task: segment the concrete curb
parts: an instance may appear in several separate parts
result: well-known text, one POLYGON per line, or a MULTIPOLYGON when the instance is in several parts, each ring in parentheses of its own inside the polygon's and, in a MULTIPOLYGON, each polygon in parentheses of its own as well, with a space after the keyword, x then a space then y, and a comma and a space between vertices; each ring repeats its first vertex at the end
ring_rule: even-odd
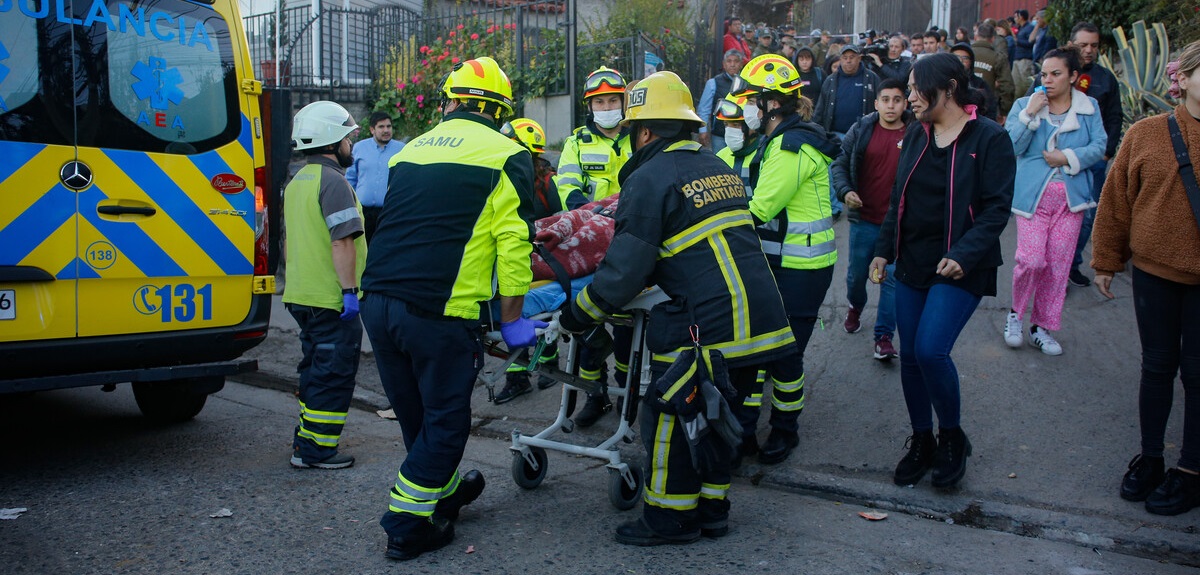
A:
POLYGON ((1200 566, 1200 539, 1193 530, 1185 532, 1146 522, 1133 522, 1117 518, 1075 513, 1068 510, 1048 509, 1019 504, 965 497, 951 492, 935 492, 927 485, 915 487, 899 487, 868 480, 809 471, 775 472, 760 470, 748 477, 756 485, 795 492, 962 525, 1023 536, 1090 547, 1098 553, 1104 551, 1193 566, 1200 566))
MULTIPOLYGON (((294 375, 283 375, 261 370, 237 376, 240 382, 257 387, 295 393, 297 389, 297 383, 294 375)), ((352 407, 371 412, 390 409, 390 403, 385 396, 374 392, 356 387, 351 402, 352 407)))

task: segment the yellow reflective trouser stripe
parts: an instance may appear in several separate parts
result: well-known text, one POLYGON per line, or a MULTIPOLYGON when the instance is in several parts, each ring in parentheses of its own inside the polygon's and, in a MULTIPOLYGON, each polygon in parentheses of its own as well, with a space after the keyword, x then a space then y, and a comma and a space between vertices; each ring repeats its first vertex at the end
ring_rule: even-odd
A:
POLYGON ((603 319, 606 315, 594 302, 590 295, 590 286, 586 286, 576 298, 576 304, 588 315, 593 319, 598 321, 603 319))
POLYGON ((317 423, 336 425, 344 425, 347 417, 347 412, 337 412, 313 410, 308 408, 303 401, 299 402, 301 409, 301 418, 306 421, 317 423))
POLYGON ((323 447, 337 447, 340 434, 320 434, 310 431, 302 426, 297 433, 298 437, 306 438, 323 447))
MULTIPOLYGON (((705 345, 706 349, 719 349, 726 358, 732 358, 743 357, 755 353, 777 349, 789 345, 794 345, 795 339, 789 325, 778 330, 753 337, 743 341, 736 341, 705 345)), ((672 363, 685 348, 680 348, 679 350, 662 354, 653 354, 652 360, 656 362, 672 363)))
POLYGON ((767 376, 767 372, 764 370, 758 370, 756 376, 756 383, 760 384, 764 384, 766 380, 767 376))
POLYGON ((507 367, 506 370, 507 373, 522 372, 527 372, 527 367, 514 362, 507 367))
POLYGON ((731 484, 716 484, 702 483, 701 486, 700 497, 707 499, 725 499, 731 484))
POLYGON ((593 381, 597 381, 601 378, 602 372, 600 369, 594 370, 588 370, 580 367, 580 377, 586 380, 593 381))
POLYGON ((554 347, 552 351, 549 349, 544 349, 542 354, 539 359, 539 363, 547 363, 556 360, 558 357, 558 348, 554 347))
POLYGON ((761 407, 762 397, 762 393, 755 393, 747 396, 743 401, 743 405, 747 407, 761 407))
POLYGON ((619 361, 614 360, 615 368, 618 371, 627 373, 629 369, 628 364, 623 363, 619 361))
POLYGON ((753 220, 749 210, 734 210, 736 211, 724 212, 705 219, 666 239, 660 249, 659 259, 669 257, 722 230, 741 225, 753 225, 753 220))
POLYGON ((410 481, 400 473, 397 474, 397 480, 394 488, 396 493, 411 500, 422 501, 435 501, 451 494, 457 489, 460 479, 459 473, 455 471, 450 480, 445 486, 433 488, 429 488, 418 485, 410 481))
POLYGON ((750 329, 747 311, 746 292, 730 248, 722 234, 718 233, 709 237, 709 242, 720 264, 721 271, 731 298, 732 322, 734 329, 734 340, 743 340, 749 337, 750 329))
POLYGON ((803 410, 805 400, 804 387, 804 378, 803 374, 798 380, 790 382, 781 382, 777 380, 775 383, 772 404, 775 408, 787 412, 803 410))
POLYGON ((667 476, 667 466, 670 454, 670 445, 674 429, 675 417, 661 412, 658 416, 657 426, 651 452, 651 462, 650 479, 646 486, 643 499, 646 504, 658 507, 677 510, 687 510, 694 509, 698 506, 699 494, 670 494, 666 492, 667 476))

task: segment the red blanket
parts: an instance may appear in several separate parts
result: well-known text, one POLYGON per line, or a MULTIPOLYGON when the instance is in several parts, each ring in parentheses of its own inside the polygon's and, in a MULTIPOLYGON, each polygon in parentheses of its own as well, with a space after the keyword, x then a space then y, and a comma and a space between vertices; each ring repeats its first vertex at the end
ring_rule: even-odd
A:
MULTIPOLYGON (((594 273, 612 241, 615 229, 615 221, 611 215, 616 211, 618 194, 599 201, 587 204, 576 209, 537 220, 535 224, 535 241, 543 244, 573 279, 594 273)), ((532 272, 535 280, 557 279, 553 271, 535 250, 532 257, 532 272)))

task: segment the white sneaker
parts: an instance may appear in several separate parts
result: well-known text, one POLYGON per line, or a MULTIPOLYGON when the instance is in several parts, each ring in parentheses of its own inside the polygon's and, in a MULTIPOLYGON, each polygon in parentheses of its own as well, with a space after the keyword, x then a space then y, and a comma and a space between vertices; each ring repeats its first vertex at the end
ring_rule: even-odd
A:
POLYGON ((1036 327, 1030 331, 1029 344, 1034 347, 1038 348, 1045 354, 1053 356, 1061 355, 1063 351, 1061 346, 1048 331, 1040 327, 1036 327))
POLYGON ((1023 328, 1020 316, 1014 312, 1010 312, 1007 317, 1004 333, 1005 342, 1009 347, 1016 348, 1022 347, 1023 339, 1022 333, 1023 328))

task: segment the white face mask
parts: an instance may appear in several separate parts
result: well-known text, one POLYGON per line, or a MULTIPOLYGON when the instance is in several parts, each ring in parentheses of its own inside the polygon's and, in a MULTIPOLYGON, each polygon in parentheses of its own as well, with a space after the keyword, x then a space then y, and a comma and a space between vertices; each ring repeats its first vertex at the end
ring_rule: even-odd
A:
POLYGON ((736 152, 743 148, 745 141, 743 130, 726 127, 725 132, 725 141, 730 150, 736 152))
POLYGON ((622 110, 618 109, 613 110, 601 111, 593 111, 593 119, 597 126, 606 129, 616 128, 623 118, 622 110))
POLYGON ((751 130, 758 131, 761 127, 761 118, 759 118, 759 109, 756 104, 747 102, 743 108, 744 121, 751 130))

